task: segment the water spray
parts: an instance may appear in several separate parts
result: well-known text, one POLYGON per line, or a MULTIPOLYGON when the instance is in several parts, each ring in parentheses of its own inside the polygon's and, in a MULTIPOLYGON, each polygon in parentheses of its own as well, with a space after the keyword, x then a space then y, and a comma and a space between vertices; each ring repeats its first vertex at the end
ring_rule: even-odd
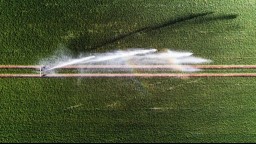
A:
MULTIPOLYGON (((112 72, 116 71, 120 72, 120 70, 124 70, 123 67, 126 67, 125 71, 130 71, 134 68, 127 69, 131 64, 139 67, 145 65, 151 66, 168 65, 174 65, 168 69, 171 70, 186 72, 193 72, 200 71, 200 69, 186 64, 193 64, 208 63, 212 61, 210 60, 193 56, 193 53, 189 52, 185 52, 173 51, 168 49, 164 51, 157 51, 157 49, 140 49, 136 49, 120 50, 111 52, 103 53, 99 53, 89 54, 94 56, 89 56, 77 59, 73 59, 63 56, 66 59, 57 58, 57 61, 47 61, 48 64, 43 64, 40 68, 40 76, 46 76, 49 72, 59 68, 69 67, 73 65, 83 64, 85 66, 97 66, 101 65, 110 66, 106 69, 101 69, 100 72, 112 72), (121 68, 111 67, 111 65, 115 65, 121 68), (55 63, 55 65, 51 66, 49 64, 53 64, 51 63, 55 63)), ((85 71, 91 73, 95 70, 86 67, 87 71, 85 71)), ((147 69, 147 71, 153 72, 153 69, 147 69)), ((157 69, 157 71, 163 71, 163 69, 157 69)))
POLYGON ((115 60, 117 59, 131 57, 137 55, 142 55, 156 52, 157 50, 158 49, 154 49, 144 50, 139 49, 137 50, 119 51, 112 53, 107 54, 103 54, 99 56, 98 56, 94 59, 87 61, 83 62, 86 63, 94 63, 107 61, 111 60, 115 60))
POLYGON ((50 68, 46 68, 46 66, 43 67, 42 71, 44 71, 44 72, 53 70, 59 68, 71 65, 84 62, 85 61, 89 60, 95 57, 96 56, 90 56, 88 57, 87 57, 79 59, 74 59, 69 61, 56 66, 50 68))

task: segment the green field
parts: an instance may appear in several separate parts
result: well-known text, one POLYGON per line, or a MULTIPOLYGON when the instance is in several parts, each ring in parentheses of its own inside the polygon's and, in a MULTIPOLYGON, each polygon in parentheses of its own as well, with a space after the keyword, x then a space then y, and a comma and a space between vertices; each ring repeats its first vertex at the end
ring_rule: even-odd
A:
MULTIPOLYGON (((244 78, 188 78, 184 79, 172 78, 37 78, 0 78, 0 142, 256 142, 256 98, 254 94, 256 87, 255 78, 244 78)), ((256 64, 256 14, 256 0, 250 0, 59 0, 55 1, 47 0, 0 0, 0 65, 11 64, 31 65, 38 64, 41 59, 51 56, 61 49, 74 57, 82 53, 101 52, 131 48, 155 48, 160 49, 169 48, 173 50, 190 51, 196 56, 213 60, 213 64, 256 64), (177 22, 177 19, 204 13, 210 14, 177 22)), ((0 73, 7 73, 5 69, 0 73)))

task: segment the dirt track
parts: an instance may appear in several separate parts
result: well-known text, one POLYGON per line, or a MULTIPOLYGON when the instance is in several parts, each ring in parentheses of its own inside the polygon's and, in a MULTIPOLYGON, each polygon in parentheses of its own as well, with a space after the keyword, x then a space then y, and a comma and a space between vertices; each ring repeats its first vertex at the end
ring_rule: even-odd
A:
MULTIPOLYGON (((113 68, 120 68, 118 69, 127 68, 133 68, 150 69, 154 69, 161 68, 168 69, 177 67, 177 65, 126 65, 128 66, 120 65, 75 65, 73 66, 68 66, 60 68, 62 69, 73 69, 92 68, 96 69, 113 68)), ((191 65, 195 68, 206 69, 256 69, 256 65, 191 65)), ((39 68, 43 66, 38 65, 0 65, 0 69, 41 69, 39 68)))
POLYGON ((93 73, 89 73, 85 74, 49 74, 45 76, 43 76, 39 74, 0 74, 0 78, 12 78, 10 77, 17 78, 52 78, 71 77, 81 77, 85 78, 94 77, 256 77, 256 73, 199 73, 187 74, 181 73, 183 74, 178 73, 174 74, 175 73, 113 73, 97 73, 99 74, 93 73))
MULTIPOLYGON (((66 74, 49 74, 42 76, 44 75, 38 74, 0 74, 0 78, 12 78, 10 77, 17 78, 43 78, 47 77, 51 78, 70 77, 82 77, 86 78, 91 77, 256 77, 256 73, 85 73, 81 74, 77 73, 70 73, 66 74)), ((119 69, 124 68, 128 68, 155 69, 170 69, 175 67, 175 65, 131 65, 127 66, 113 65, 78 65, 74 66, 67 66, 62 68, 71 69, 76 69, 81 68, 94 69, 115 68, 119 69)), ((206 69, 256 69, 256 65, 194 65, 193 67, 197 68, 206 69)), ((0 69, 35 69, 39 71, 41 66, 37 65, 0 65, 0 69)))

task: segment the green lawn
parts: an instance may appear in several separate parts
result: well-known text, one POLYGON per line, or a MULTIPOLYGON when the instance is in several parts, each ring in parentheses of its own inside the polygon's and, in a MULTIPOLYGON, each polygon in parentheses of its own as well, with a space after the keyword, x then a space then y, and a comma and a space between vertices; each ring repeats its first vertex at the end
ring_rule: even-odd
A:
MULTIPOLYGON (((254 94, 256 86, 255 78, 191 78, 187 79, 169 78, 90 78, 86 79, 68 78, 1 78, 0 83, 0 142, 256 142, 256 98, 254 94)), ((74 57, 81 53, 110 51, 119 49, 134 48, 155 48, 159 49, 168 48, 175 50, 191 51, 197 56, 213 60, 213 64, 255 64, 256 50, 256 29, 256 0, 250 0, 126 0, 86 0, 82 1, 76 0, 43 1, 33 0, 0 0, 0 64, 38 64, 41 59, 51 56, 60 49, 70 52, 74 57), (169 25, 155 30, 136 31, 147 27, 160 26, 165 23, 194 14, 201 14, 207 12, 214 13, 169 25), (120 39, 116 39, 124 35, 130 35, 120 39)), ((0 73, 7 73, 5 69, 0 73)))

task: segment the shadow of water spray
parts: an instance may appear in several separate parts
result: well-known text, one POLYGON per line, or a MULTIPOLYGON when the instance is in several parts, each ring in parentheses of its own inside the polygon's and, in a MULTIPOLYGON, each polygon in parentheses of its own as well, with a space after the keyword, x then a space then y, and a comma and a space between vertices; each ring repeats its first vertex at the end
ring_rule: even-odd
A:
POLYGON ((78 54, 85 51, 85 50, 89 51, 98 49, 99 48, 116 42, 138 33, 144 32, 152 30, 156 30, 161 28, 169 26, 186 21, 199 17, 205 16, 214 13, 212 12, 206 12, 204 13, 190 14, 185 16, 176 18, 177 19, 172 19, 168 21, 157 25, 149 26, 144 27, 131 32, 115 36, 106 40, 102 42, 98 42, 98 41, 95 43, 91 42, 94 40, 86 35, 82 35, 79 37, 71 40, 68 46, 73 52, 78 54), (99 44, 96 44, 97 43, 99 44))
POLYGON ((203 13, 189 14, 185 16, 181 17, 178 17, 165 22, 161 23, 157 25, 148 26, 135 30, 131 32, 122 34, 105 40, 102 42, 96 41, 98 42, 93 42, 94 40, 90 38, 88 38, 88 35, 82 35, 79 37, 71 40, 69 44, 68 43, 68 48, 72 50, 73 52, 78 54, 85 51, 92 51, 96 50, 100 48, 119 41, 124 39, 128 37, 139 33, 153 31, 158 30, 162 28, 178 24, 179 23, 185 22, 194 19, 198 18, 197 19, 195 22, 196 23, 203 23, 212 21, 223 20, 229 20, 237 18, 239 16, 236 14, 228 14, 220 15, 209 17, 204 17, 207 16, 214 13, 215 12, 205 12, 203 13))
POLYGON ((198 23, 196 22, 201 23, 214 21, 216 21, 220 20, 218 21, 229 20, 236 19, 238 16, 238 14, 222 14, 224 15, 220 15, 209 17, 205 17, 201 19, 197 19, 194 23, 198 23))
POLYGON ((199 17, 205 16, 214 13, 212 12, 205 12, 207 13, 191 14, 187 16, 181 17, 175 18, 177 19, 170 20, 166 22, 162 23, 158 25, 155 25, 142 28, 126 34, 120 35, 116 37, 110 39, 106 41, 99 45, 97 45, 93 47, 94 49, 97 48, 110 44, 123 39, 130 36, 138 33, 152 30, 156 30, 162 28, 172 25, 189 20, 199 17))

